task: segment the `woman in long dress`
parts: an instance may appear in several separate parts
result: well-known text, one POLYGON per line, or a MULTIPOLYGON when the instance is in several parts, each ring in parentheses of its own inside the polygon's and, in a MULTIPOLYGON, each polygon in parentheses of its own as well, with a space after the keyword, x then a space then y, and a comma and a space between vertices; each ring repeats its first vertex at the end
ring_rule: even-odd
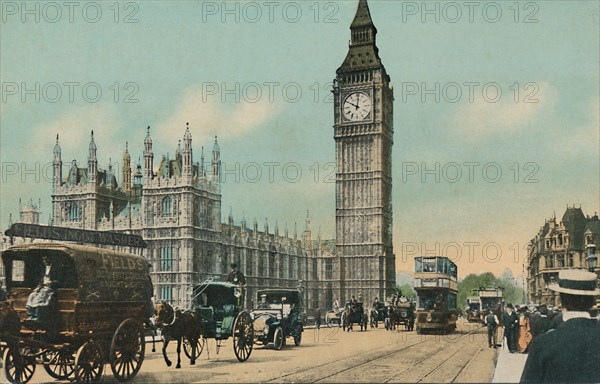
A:
POLYGON ((519 327, 517 345, 518 351, 522 353, 526 353, 529 345, 532 339, 532 336, 530 323, 529 314, 525 305, 521 310, 519 318, 519 327))

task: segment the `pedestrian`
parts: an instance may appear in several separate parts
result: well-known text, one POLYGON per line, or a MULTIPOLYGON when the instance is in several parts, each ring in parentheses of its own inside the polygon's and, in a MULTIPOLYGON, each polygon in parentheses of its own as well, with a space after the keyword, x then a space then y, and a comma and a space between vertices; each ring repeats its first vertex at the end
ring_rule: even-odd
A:
POLYGON ((504 329, 504 335, 510 353, 514 353, 516 350, 516 337, 518 325, 518 317, 514 310, 513 304, 508 303, 506 307, 506 311, 502 316, 502 325, 504 329))
POLYGON ((316 326, 317 330, 319 330, 321 325, 321 313, 320 308, 317 308, 316 311, 315 318, 316 322, 316 326))
POLYGON ((333 307, 334 312, 338 313, 337 312, 339 311, 340 307, 338 299, 336 299, 338 298, 334 299, 332 307, 333 307))
POLYGON ((518 335, 517 344, 518 351, 522 353, 526 353, 530 342, 531 342, 532 338, 530 323, 529 314, 527 311, 527 306, 525 306, 520 308, 519 321, 518 335))
POLYGON ((557 307, 553 307, 552 314, 550 318, 551 320, 550 329, 555 329, 563 323, 563 319, 562 312, 557 307))
POLYGON ((548 316, 548 310, 544 304, 539 309, 539 318, 532 327, 532 335, 534 340, 539 336, 545 333, 550 329, 551 321, 548 316))
POLYGON ((596 297, 600 294, 600 290, 597 286, 597 277, 595 273, 575 269, 559 271, 558 283, 550 284, 548 288, 559 293, 563 312, 562 317, 563 323, 555 329, 537 337, 531 346, 529 354, 521 379, 521 383, 564 382, 581 382, 596 383, 600 382, 600 349, 597 344, 600 339, 600 326, 596 320, 591 318, 588 312, 595 305, 596 297))
POLYGON ((530 322, 530 326, 532 337, 532 338, 535 337, 535 334, 537 326, 538 321, 541 319, 541 314, 539 311, 540 308, 533 307, 529 317, 530 322))
POLYGON ((497 316, 491 311, 484 319, 484 321, 487 326, 488 336, 488 344, 490 348, 497 348, 497 329, 499 322, 497 316))
POLYGON ((4 288, 4 280, 2 279, 0 279, 0 304, 1 302, 5 302, 7 301, 7 297, 6 292, 4 288))

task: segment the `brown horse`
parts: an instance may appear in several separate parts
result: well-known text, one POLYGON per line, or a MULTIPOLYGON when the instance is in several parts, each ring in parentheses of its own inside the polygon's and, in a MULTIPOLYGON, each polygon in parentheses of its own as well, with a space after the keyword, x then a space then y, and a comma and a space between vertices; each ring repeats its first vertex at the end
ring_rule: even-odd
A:
POLYGON ((20 334, 20 320, 18 315, 10 305, 3 301, 0 305, 0 341, 5 341, 6 336, 10 335, 14 336, 20 334))
POLYGON ((171 362, 166 353, 166 348, 171 340, 177 340, 177 363, 176 368, 181 368, 181 360, 180 358, 182 341, 184 337, 189 341, 192 348, 192 352, 190 360, 191 365, 195 365, 197 342, 202 333, 202 322, 199 316, 193 311, 186 311, 176 310, 170 305, 164 301, 159 301, 155 306, 155 311, 156 325, 161 331, 163 342, 162 352, 167 366, 171 366, 171 362))

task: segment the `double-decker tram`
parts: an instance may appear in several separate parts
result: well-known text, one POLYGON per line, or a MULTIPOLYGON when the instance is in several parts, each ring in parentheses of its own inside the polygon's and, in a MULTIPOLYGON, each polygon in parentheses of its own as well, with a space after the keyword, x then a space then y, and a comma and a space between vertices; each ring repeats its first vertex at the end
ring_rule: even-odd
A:
POLYGON ((502 289, 498 288, 483 288, 479 290, 479 298, 481 309, 481 322, 484 322, 484 318, 491 312, 493 312, 500 318, 504 308, 503 293, 502 289))
POLYGON ((437 256, 429 257, 422 257, 415 257, 414 288, 417 293, 416 328, 417 333, 421 333, 430 331, 443 332, 450 332, 456 329, 456 322, 458 317, 457 306, 457 295, 458 289, 456 264, 446 257, 437 256))

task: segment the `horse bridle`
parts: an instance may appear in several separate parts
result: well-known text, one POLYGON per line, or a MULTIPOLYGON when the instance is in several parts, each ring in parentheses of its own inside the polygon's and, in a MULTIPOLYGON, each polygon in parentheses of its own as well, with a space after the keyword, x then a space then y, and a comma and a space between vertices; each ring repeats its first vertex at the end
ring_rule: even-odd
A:
POLYGON ((177 311, 173 308, 171 307, 173 311, 173 319, 168 325, 168 326, 172 326, 175 322, 177 318, 177 311))

